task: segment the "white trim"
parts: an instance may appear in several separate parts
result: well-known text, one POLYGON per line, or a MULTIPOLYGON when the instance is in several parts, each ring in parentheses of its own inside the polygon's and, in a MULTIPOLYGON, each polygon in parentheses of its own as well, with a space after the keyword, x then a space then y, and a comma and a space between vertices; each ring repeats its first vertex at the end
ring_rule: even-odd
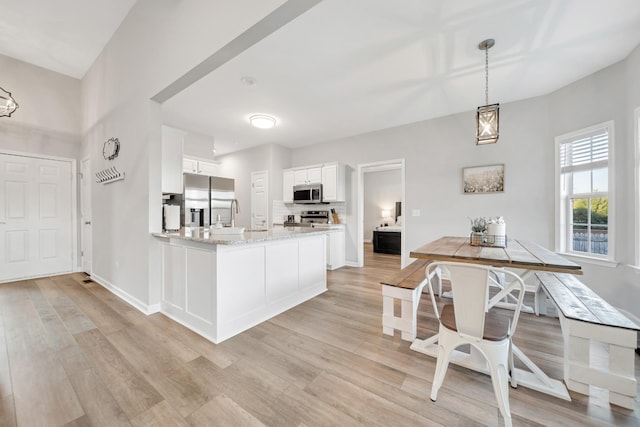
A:
POLYGON ((72 263, 70 273, 81 267, 78 255, 78 219, 77 212, 78 208, 77 199, 77 160, 73 158, 61 157, 35 153, 8 150, 0 148, 0 154, 11 155, 15 156, 57 161, 68 162, 70 163, 71 175, 71 223, 71 251, 72 263))
POLYGON ((588 262, 601 265, 615 265, 619 264, 615 260, 615 246, 616 242, 615 235, 616 223, 615 182, 616 160, 614 151, 615 139, 614 121, 610 120, 592 126, 560 135, 555 137, 555 211, 555 251, 568 256, 572 256, 588 262), (567 239, 566 220, 567 214, 562 210, 567 208, 563 206, 564 196, 561 192, 560 184, 561 186, 560 150, 560 146, 568 140, 577 138, 594 132, 605 127, 608 133, 608 187, 607 191, 608 203, 608 232, 609 238, 607 258, 599 258, 587 257, 574 253, 568 253, 567 249, 568 245, 567 239))
POLYGON ((102 286, 106 289, 144 314, 148 315, 160 312, 160 303, 148 305, 114 285, 105 279, 97 275, 92 274, 90 278, 95 282, 102 286))
POLYGON ((561 252, 557 252, 558 254, 568 258, 573 258, 578 261, 582 263, 592 264, 602 266, 614 268, 618 266, 619 262, 605 258, 598 258, 579 254, 573 253, 561 252))
POLYGON ((78 213, 78 202, 77 198, 78 180, 78 175, 77 162, 75 159, 71 159, 71 200, 72 204, 71 208, 72 222, 72 270, 80 266, 78 242, 78 228, 79 224, 78 213))
POLYGON ((54 156, 29 152, 24 152, 2 149, 4 148, 0 148, 0 154, 14 155, 24 157, 52 160, 63 161, 75 161, 77 159, 64 157, 54 156))
MULTIPOLYGON (((364 267, 364 250, 363 246, 364 242, 364 174, 368 172, 374 172, 384 170, 401 169, 401 193, 402 213, 404 218, 406 216, 405 173, 405 158, 360 164, 357 167, 357 216, 356 220, 357 224, 356 242, 357 250, 357 258, 355 267, 364 267)), ((405 247, 406 235, 405 231, 406 221, 403 220, 401 234, 401 268, 406 267, 405 247)))

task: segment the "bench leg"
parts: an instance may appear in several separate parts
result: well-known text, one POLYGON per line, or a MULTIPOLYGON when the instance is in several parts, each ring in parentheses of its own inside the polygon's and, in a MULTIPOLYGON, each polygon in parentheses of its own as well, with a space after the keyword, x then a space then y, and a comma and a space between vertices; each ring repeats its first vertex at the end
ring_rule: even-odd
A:
POLYGON ((383 329, 383 333, 387 335, 394 336, 394 328, 393 321, 389 319, 395 318, 394 311, 394 298, 387 296, 383 296, 383 314, 382 319, 383 329))
POLYGON ((417 304, 411 300, 401 300, 401 315, 402 323, 405 327, 401 332, 401 339, 408 341, 412 341, 416 339, 417 333, 417 312, 416 308, 417 304))
POLYGON ((581 367, 588 367, 590 363, 590 355, 589 348, 590 344, 588 339, 569 336, 569 340, 565 339, 565 359, 567 358, 568 353, 568 360, 565 360, 565 369, 564 376, 565 383, 568 389, 574 391, 584 394, 589 395, 589 384, 577 380, 574 371, 577 371, 581 367))
POLYGON ((382 289, 383 297, 383 313, 382 317, 383 333, 393 337, 395 330, 401 331, 401 336, 403 340, 412 341, 417 337, 417 300, 419 297, 421 289, 406 289, 383 285, 382 289), (400 317, 396 316, 394 304, 396 300, 400 300, 400 317))
POLYGON ((634 365, 635 361, 635 351, 633 347, 633 340, 630 341, 630 346, 626 347, 610 344, 609 369, 612 374, 620 378, 624 378, 633 383, 624 394, 618 392, 622 389, 609 390, 609 402, 628 409, 634 409, 635 403, 636 388, 635 369, 634 365))
POLYGON ((589 394, 589 384, 609 390, 609 402, 630 409, 634 409, 637 386, 635 375, 635 361, 636 331, 598 325, 567 319, 559 312, 564 341, 564 379, 568 389, 584 394, 589 394), (592 340, 608 346, 609 350, 609 365, 607 369, 590 366, 590 344, 592 340))

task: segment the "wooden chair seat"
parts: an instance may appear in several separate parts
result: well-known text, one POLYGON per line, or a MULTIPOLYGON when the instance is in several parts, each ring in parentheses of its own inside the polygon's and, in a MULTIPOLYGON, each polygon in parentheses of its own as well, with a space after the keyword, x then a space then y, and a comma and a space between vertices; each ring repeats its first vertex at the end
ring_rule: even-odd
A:
MULTIPOLYGON (((500 341, 506 339, 508 336, 510 323, 510 319, 502 315, 490 312, 485 315, 485 325, 483 339, 491 341, 500 341)), ((443 325, 447 328, 454 331, 458 331, 456 324, 455 313, 453 304, 447 304, 442 308, 440 320, 443 325)))

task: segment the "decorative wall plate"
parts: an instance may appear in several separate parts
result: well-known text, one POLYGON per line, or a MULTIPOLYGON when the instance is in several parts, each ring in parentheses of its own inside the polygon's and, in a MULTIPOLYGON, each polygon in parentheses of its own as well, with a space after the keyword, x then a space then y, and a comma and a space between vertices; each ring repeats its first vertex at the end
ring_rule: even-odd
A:
POLYGON ((104 143, 103 148, 103 155, 104 159, 108 160, 112 160, 116 158, 119 154, 120 144, 118 138, 110 138, 104 143))

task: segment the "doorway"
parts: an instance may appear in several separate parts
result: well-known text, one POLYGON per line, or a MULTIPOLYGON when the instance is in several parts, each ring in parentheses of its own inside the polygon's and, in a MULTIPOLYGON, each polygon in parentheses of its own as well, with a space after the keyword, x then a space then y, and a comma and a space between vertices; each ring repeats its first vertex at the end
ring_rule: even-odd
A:
POLYGON ((253 172, 251 174, 251 229, 264 229, 268 228, 268 214, 269 210, 268 189, 268 171, 253 172))
MULTIPOLYGON (((358 184, 357 195, 358 199, 357 220, 357 266, 364 267, 365 214, 365 178, 366 174, 384 171, 400 170, 400 189, 401 196, 399 201, 404 212, 405 186, 405 163, 404 159, 397 159, 372 163, 362 164, 357 166, 358 180, 358 184)), ((404 253, 405 253, 405 231, 404 220, 400 226, 401 232, 401 269, 406 265, 404 253)), ((373 216, 378 215, 374 211, 373 216)))
POLYGON ((76 201, 75 196, 75 160, 68 159, 36 157, 28 155, 0 153, 0 186, 3 190, 0 200, 0 244, 0 281, 9 281, 71 272, 76 258, 76 245, 74 244, 77 234, 74 230, 76 201))
POLYGON ((82 271, 90 275, 92 270, 92 224, 91 197, 91 185, 92 179, 90 164, 90 159, 86 158, 81 161, 81 172, 80 176, 81 182, 80 197, 81 243, 81 263, 82 271))

